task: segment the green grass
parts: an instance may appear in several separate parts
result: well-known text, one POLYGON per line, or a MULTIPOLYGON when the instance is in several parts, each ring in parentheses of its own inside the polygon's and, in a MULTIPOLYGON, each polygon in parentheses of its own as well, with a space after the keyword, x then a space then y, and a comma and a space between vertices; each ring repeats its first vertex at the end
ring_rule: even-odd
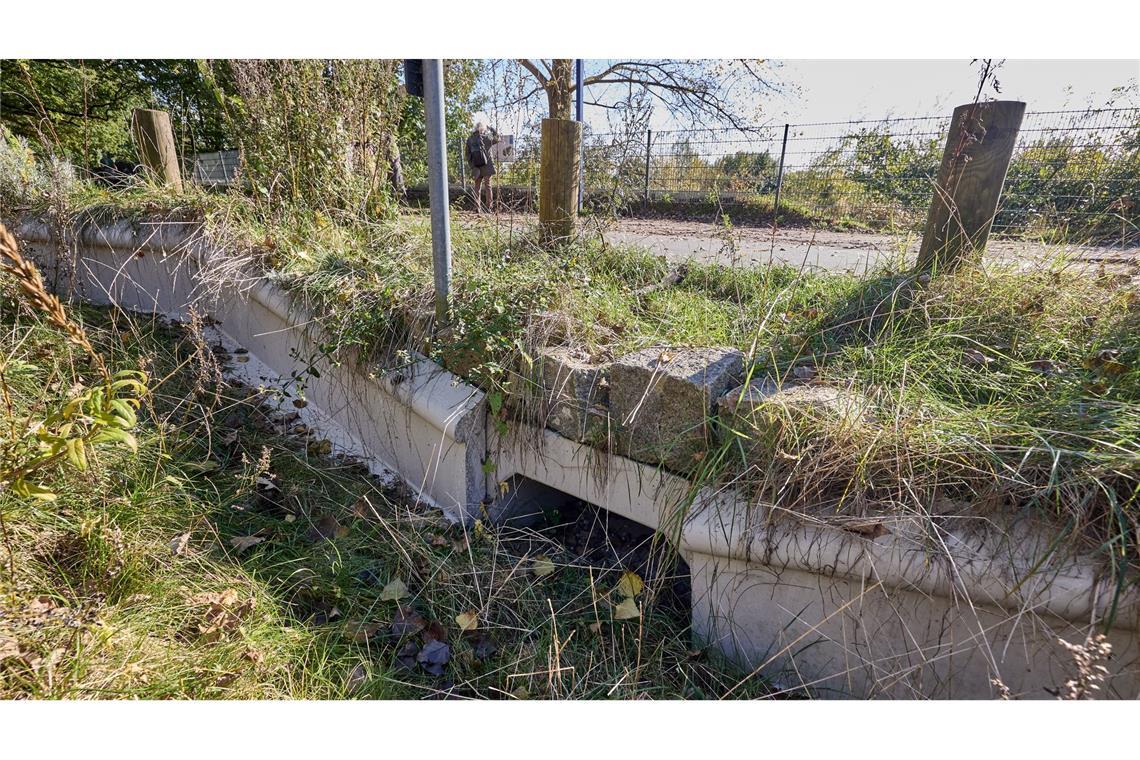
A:
MULTIPOLYGON (((733 696, 762 696, 765 686, 691 646, 686 617, 656 603, 652 588, 639 595, 640 617, 614 621, 612 598, 620 570, 577 562, 543 533, 482 527, 466 533, 398 487, 376 480, 354 461, 321 455, 319 443, 285 431, 289 424, 253 389, 216 384, 194 329, 88 308, 82 315, 94 342, 113 369, 144 366, 151 376, 151 393, 140 415, 138 453, 99 447, 87 472, 61 468, 49 480, 59 499, 51 504, 0 492, 0 652, 0 698, 428 698, 703 698, 719 696, 743 681, 733 696), (401 667, 400 652, 405 645, 424 646, 424 634, 394 635, 392 624, 402 603, 447 636, 451 658, 441 675, 401 667), (383 599, 385 586, 400 578, 410 591, 399 603, 383 599), (473 610, 479 627, 464 635, 455 617, 473 610), (556 570, 539 578, 533 570, 536 556, 550 557, 556 570), (251 536, 263 539, 242 551, 233 541, 251 536)), ((6 428, 57 403, 79 381, 92 382, 92 370, 55 329, 16 308, 8 293, 0 304, 0 346, 5 392, 13 405, 2 422, 6 428)))

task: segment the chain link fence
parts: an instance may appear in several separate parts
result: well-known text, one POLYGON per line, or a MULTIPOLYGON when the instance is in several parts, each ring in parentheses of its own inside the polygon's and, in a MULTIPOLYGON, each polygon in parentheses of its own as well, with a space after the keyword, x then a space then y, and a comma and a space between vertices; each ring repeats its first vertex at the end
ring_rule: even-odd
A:
MULTIPOLYGON (((706 129, 585 134, 584 184, 588 203, 623 215, 648 209, 682 216, 731 207, 734 217, 772 218, 776 212, 784 223, 817 224, 873 229, 918 230, 924 225, 949 126, 950 115, 929 117, 761 126, 746 131, 706 129)), ((998 234, 1132 244, 1140 240, 1140 109, 1092 109, 1026 113, 993 229, 998 234)), ((533 208, 537 194, 540 148, 537 136, 522 136, 516 143, 517 160, 499 168, 498 186, 522 207, 533 208)), ((461 139, 454 140, 449 163, 453 184, 468 186, 461 139)))

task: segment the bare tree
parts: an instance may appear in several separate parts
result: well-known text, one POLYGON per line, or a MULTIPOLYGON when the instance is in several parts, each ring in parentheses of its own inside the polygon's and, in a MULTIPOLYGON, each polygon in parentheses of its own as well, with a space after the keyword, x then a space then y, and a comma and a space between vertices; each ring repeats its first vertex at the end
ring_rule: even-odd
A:
MULTIPOLYGON (((608 62, 604 70, 584 77, 585 88, 609 85, 626 85, 643 90, 673 113, 697 120, 710 119, 740 129, 750 129, 754 114, 748 105, 758 108, 760 94, 779 90, 775 80, 765 73, 765 62, 759 59, 643 59, 608 62)), ((550 118, 570 119, 576 86, 573 73, 573 59, 518 59, 517 63, 534 79, 534 86, 507 105, 521 103, 542 92, 546 94, 550 118)), ((609 104, 592 101, 591 105, 614 107, 609 104)))

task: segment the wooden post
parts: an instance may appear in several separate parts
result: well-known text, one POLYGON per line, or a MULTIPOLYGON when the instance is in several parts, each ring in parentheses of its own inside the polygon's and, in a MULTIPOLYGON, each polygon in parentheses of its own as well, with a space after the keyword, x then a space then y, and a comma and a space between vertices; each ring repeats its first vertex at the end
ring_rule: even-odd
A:
POLYGON ((576 226, 578 199, 582 127, 581 123, 573 120, 547 118, 542 120, 541 135, 541 157, 539 199, 540 204, 539 219, 544 239, 549 240, 567 239, 574 235, 576 226))
POLYGON ((1026 103, 1011 101, 990 101, 959 106, 954 112, 917 263, 918 270, 953 269, 971 252, 984 250, 1026 107, 1026 103))
POLYGON ((132 117, 132 131, 141 161, 151 177, 162 184, 169 185, 179 192, 183 189, 181 176, 169 113, 160 110, 142 109, 134 109, 132 117))

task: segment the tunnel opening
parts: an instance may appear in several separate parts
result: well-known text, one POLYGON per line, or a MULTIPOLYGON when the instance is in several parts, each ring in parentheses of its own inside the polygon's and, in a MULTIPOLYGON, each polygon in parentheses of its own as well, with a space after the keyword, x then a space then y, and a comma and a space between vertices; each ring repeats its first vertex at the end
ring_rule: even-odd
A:
POLYGON ((563 562, 597 570, 602 580, 608 573, 616 576, 625 571, 635 572, 652 592, 654 603, 660 610, 688 618, 691 612, 692 586, 689 566, 665 535, 647 526, 584 500, 523 476, 516 475, 506 482, 503 495, 489 511, 492 520, 503 527, 518 551, 528 552, 527 542, 537 541, 558 547, 563 562))

